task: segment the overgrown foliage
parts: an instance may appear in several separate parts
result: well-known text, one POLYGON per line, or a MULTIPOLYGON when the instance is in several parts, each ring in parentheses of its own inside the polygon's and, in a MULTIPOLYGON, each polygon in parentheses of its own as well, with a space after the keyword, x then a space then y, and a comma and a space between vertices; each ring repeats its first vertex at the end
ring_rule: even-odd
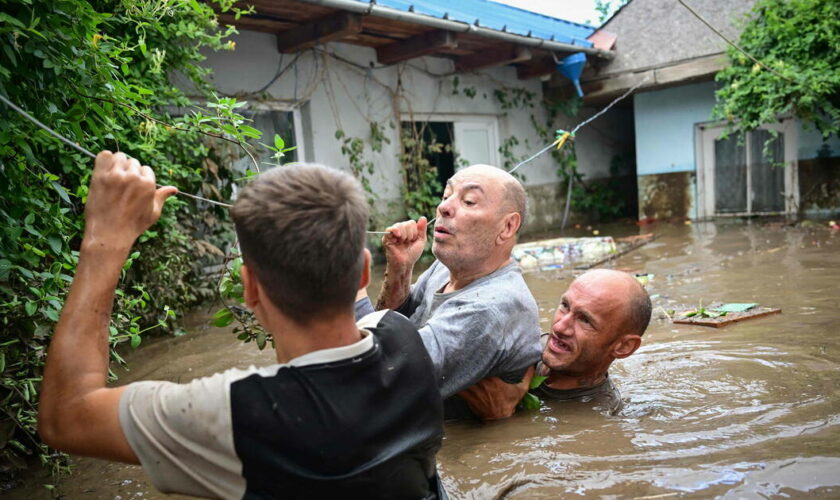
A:
POLYGON ((403 171, 403 193, 404 207, 409 218, 416 219, 422 216, 432 217, 440 201, 442 187, 438 179, 437 169, 429 160, 430 155, 444 151, 451 152, 451 145, 444 145, 435 139, 427 140, 423 124, 411 121, 402 124, 401 133, 402 151, 399 158, 403 171))
MULTIPOLYGON (((22 0, 2 3, 0 19, 0 92, 69 139, 94 152, 102 149, 121 150, 155 168, 159 181, 205 197, 230 199, 233 174, 212 159, 223 152, 207 134, 229 144, 260 136, 235 111, 241 104, 231 99, 215 99, 205 79, 209 70, 200 66, 201 50, 234 49, 225 39, 234 29, 218 27, 215 11, 231 11, 233 0, 221 0, 213 6, 194 0, 132 0, 91 2, 80 0, 22 0), (177 110, 197 110, 181 88, 206 98, 207 108, 173 118, 177 110)), ((83 210, 93 160, 62 144, 13 111, 0 105, 0 329, 0 473, 7 479, 25 464, 24 456, 35 455, 55 472, 63 470, 65 461, 42 445, 35 434, 38 392, 46 346, 74 273, 83 229, 83 210)), ((218 260, 222 252, 211 242, 230 240, 226 210, 178 197, 171 199, 159 224, 141 237, 123 271, 110 328, 113 360, 122 361, 116 349, 120 344, 139 345, 143 333, 153 328, 178 333, 177 312, 213 294, 216 285, 200 272, 201 256, 218 260)))
POLYGON ((730 65, 717 74, 717 79, 723 86, 717 93, 719 103, 715 109, 716 116, 729 120, 732 130, 742 132, 752 130, 763 124, 775 122, 781 116, 790 114, 799 118, 806 124, 812 124, 826 137, 837 132, 840 121, 840 53, 838 42, 840 38, 840 4, 835 0, 759 0, 745 21, 738 45, 770 69, 766 69, 733 47, 728 48, 730 65))

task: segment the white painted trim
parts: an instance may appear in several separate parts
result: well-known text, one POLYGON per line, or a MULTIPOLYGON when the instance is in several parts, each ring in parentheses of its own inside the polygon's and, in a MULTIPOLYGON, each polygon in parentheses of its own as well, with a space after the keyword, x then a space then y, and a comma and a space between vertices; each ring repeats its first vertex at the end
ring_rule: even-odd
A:
MULTIPOLYGON (((697 180, 698 204, 697 208, 698 218, 703 219, 729 215, 728 214, 715 214, 714 170, 714 141, 719 137, 727 125, 723 122, 705 122, 695 124, 695 151, 697 180)), ((799 203, 798 165, 797 158, 799 137, 795 119, 788 117, 784 117, 777 123, 762 125, 759 129, 774 130, 784 134, 785 191, 784 197, 786 214, 794 214, 798 211, 799 203)), ((748 170, 747 203, 747 211, 739 215, 763 215, 768 213, 751 212, 752 196, 749 187, 749 167, 751 163, 751 155, 750 148, 746 147, 746 162, 748 170)))

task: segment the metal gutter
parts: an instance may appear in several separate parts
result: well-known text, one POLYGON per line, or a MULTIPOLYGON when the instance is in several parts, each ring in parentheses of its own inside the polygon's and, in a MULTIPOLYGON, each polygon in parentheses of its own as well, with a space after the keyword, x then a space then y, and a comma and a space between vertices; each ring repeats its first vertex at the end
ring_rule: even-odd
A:
POLYGON ((436 18, 431 16, 402 11, 378 5, 372 0, 368 3, 364 3, 354 0, 295 0, 299 2, 347 11, 360 14, 373 16, 427 26, 433 28, 450 31, 467 33, 529 47, 562 52, 580 52, 606 60, 612 60, 615 56, 613 52, 595 48, 518 35, 490 29, 462 22, 436 18))

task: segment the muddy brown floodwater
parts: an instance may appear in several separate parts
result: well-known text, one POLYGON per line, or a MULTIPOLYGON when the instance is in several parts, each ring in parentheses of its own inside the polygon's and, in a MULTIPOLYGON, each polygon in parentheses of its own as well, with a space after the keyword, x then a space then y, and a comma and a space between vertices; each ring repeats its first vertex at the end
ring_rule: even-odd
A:
MULTIPOLYGON (((437 460, 451 498, 542 498, 577 497, 640 498, 693 498, 840 497, 840 235, 817 226, 792 228, 764 222, 730 222, 646 227, 660 235, 657 240, 616 260, 607 267, 654 274, 647 288, 654 297, 654 316, 639 352, 613 365, 612 373, 626 402, 618 416, 604 416, 583 403, 544 405, 540 410, 522 411, 509 420, 486 425, 470 422, 447 423, 445 442, 437 460), (754 302, 783 309, 783 314, 736 323, 720 329, 671 324, 662 310, 715 302, 754 302)), ((122 381, 145 379, 187 380, 231 367, 272 362, 272 353, 239 343, 228 330, 208 327, 204 310, 189 317, 192 335, 153 342, 126 356, 132 371, 122 374, 122 381)), ((76 473, 60 482, 57 489, 69 498, 161 498, 138 468, 88 459, 74 459, 76 473)), ((525 276, 540 305, 543 330, 548 330, 551 313, 575 272, 552 271, 525 276)), ((11 493, 12 498, 48 497, 41 478, 31 478, 29 486, 11 493)), ((601 233, 622 236, 640 232, 634 225, 600 226, 601 233)))

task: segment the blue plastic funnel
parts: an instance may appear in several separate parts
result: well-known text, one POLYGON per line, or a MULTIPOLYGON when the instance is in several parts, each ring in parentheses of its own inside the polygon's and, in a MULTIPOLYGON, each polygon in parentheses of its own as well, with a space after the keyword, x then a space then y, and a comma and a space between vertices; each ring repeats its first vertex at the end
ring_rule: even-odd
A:
POLYGON ((580 86, 579 78, 586 63, 586 54, 581 52, 572 54, 561 60, 556 66, 558 71, 572 82, 576 90, 579 97, 583 97, 583 92, 580 86))

